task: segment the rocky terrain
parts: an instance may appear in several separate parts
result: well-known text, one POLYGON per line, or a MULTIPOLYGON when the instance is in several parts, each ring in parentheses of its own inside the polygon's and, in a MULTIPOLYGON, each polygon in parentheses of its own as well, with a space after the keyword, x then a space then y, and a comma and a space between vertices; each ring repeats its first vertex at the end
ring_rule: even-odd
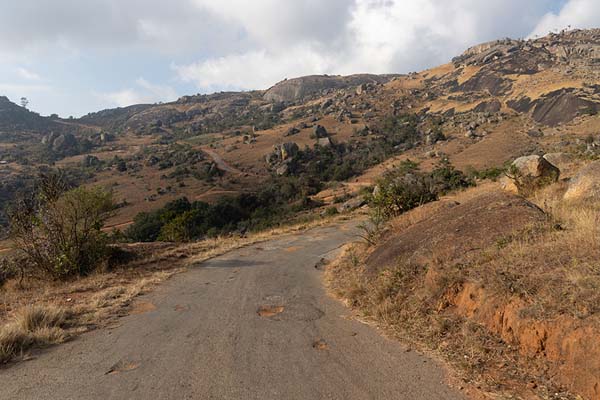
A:
POLYGON ((600 30, 574 30, 530 40, 504 39, 474 46, 446 64, 425 71, 403 75, 310 76, 283 80, 267 90, 189 95, 169 103, 135 105, 96 112, 77 119, 43 117, 0 96, 0 225, 6 227, 5 209, 19 193, 30 191, 37 173, 60 167, 71 186, 99 186, 113 193, 117 207, 104 227, 115 240, 142 242, 188 242, 224 234, 245 236, 248 232, 345 213, 369 205, 369 223, 361 227, 365 241, 328 269, 331 290, 364 316, 396 336, 435 353, 463 371, 462 380, 491 392, 519 393, 523 398, 598 398, 599 289, 597 220, 600 166, 600 30))
POLYGON ((410 75, 312 76, 285 80, 264 91, 185 96, 172 103, 140 105, 98 112, 73 120, 42 117, 11 103, 4 97, 0 102, 0 124, 2 175, 7 176, 31 175, 36 168, 56 164, 66 168, 86 169, 91 183, 112 187, 125 205, 115 225, 128 223, 138 211, 152 209, 182 195, 210 200, 224 193, 235 193, 266 179, 272 174, 289 175, 295 172, 279 149, 347 144, 351 146, 370 146, 371 151, 382 142, 392 143, 379 156, 331 187, 324 187, 318 198, 328 201, 368 186, 381 171, 401 159, 412 158, 426 168, 445 158, 458 168, 480 170, 497 167, 518 156, 567 150, 595 154, 597 113, 600 102, 597 67, 600 51, 600 30, 564 32, 533 40, 501 40, 475 46, 445 65, 410 75), (404 115, 416 115, 416 131, 409 141, 389 140, 390 132, 398 128, 391 120, 404 115), (176 161, 160 161, 173 151, 173 146, 186 146, 189 150, 176 161), (231 167, 224 171, 203 149, 218 155, 221 164, 231 167))

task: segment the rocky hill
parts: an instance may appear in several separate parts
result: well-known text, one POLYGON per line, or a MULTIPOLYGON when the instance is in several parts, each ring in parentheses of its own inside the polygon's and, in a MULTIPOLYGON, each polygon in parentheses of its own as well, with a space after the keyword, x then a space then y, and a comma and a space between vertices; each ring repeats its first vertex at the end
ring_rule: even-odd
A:
POLYGON ((383 75, 361 74, 360 75, 340 76, 318 75, 283 80, 267 90, 263 97, 267 100, 277 102, 292 102, 306 100, 307 98, 325 95, 335 90, 344 89, 369 84, 382 84, 386 83, 393 78, 400 75, 383 75))
POLYGON ((275 174, 292 177, 309 167, 290 164, 294 158, 306 157, 305 149, 330 147, 332 152, 322 166, 309 168, 328 172, 318 179, 342 181, 334 189, 323 187, 317 198, 328 201, 358 192, 361 187, 368 186, 388 167, 406 158, 417 161, 425 170, 443 159, 464 170, 483 170, 498 167, 519 156, 537 153, 570 151, 594 155, 600 141, 596 136, 600 127, 597 113, 600 107, 600 30, 576 30, 532 40, 499 40, 472 47, 445 65, 409 75, 391 75, 311 76, 285 80, 264 91, 233 92, 186 96, 172 103, 138 105, 93 113, 76 120, 54 120, 31 113, 4 98, 0 99, 0 129, 9 145, 3 149, 2 158, 8 161, 7 174, 21 173, 24 165, 35 166, 41 162, 58 161, 60 165, 78 169, 91 163, 95 182, 115 188, 116 194, 128 203, 114 224, 127 223, 140 210, 151 209, 183 195, 209 200, 246 190, 275 174), (32 147, 13 147, 17 135, 33 132, 43 133, 31 139, 32 147), (276 149, 298 147, 299 153, 282 160, 276 149))
POLYGON ((12 102, 6 96, 0 96, 0 132, 11 133, 17 131, 28 131, 47 132, 53 128, 57 128, 57 125, 55 121, 49 118, 43 117, 36 113, 30 111, 12 102))

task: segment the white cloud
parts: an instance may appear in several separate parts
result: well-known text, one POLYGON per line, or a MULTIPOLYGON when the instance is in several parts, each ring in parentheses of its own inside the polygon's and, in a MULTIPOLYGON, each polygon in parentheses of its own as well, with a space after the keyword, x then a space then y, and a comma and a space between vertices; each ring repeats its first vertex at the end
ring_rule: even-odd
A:
POLYGON ((267 88, 276 82, 285 78, 290 78, 313 72, 326 72, 331 70, 334 64, 333 56, 327 57, 314 51, 310 48, 300 46, 289 50, 284 53, 271 53, 265 50, 252 51, 242 54, 235 54, 182 66, 173 66, 182 80, 195 83, 197 87, 204 91, 213 91, 219 88, 232 89, 263 89, 267 88))
POLYGON ((167 101, 176 98, 173 84, 181 95, 193 91, 189 82, 204 92, 223 90, 266 88, 282 79, 311 74, 331 74, 409 72, 444 63, 474 44, 503 37, 524 37, 533 32, 542 34, 571 25, 575 27, 600 26, 600 0, 251 0, 89 0, 83 1, 61 0, 0 1, 0 76, 8 77, 4 81, 37 84, 50 81, 57 91, 42 96, 35 102, 41 111, 54 112, 56 108, 81 113, 97 106, 126 105, 139 102, 167 101), (153 83, 141 79, 134 80, 142 73, 153 77, 153 83), (124 81, 132 83, 114 90, 113 84, 124 81), (85 98, 91 85, 96 95, 85 98), (22 66, 35 66, 34 72, 22 66))
POLYGON ((38 81, 42 79, 41 78, 38 74, 23 67, 18 67, 16 70, 18 76, 26 80, 34 81, 38 81))
POLYGON ((136 80, 136 88, 128 88, 112 92, 102 93, 92 92, 93 95, 104 102, 109 106, 125 107, 131 105, 145 103, 167 102, 172 101, 177 99, 177 95, 175 90, 169 86, 159 85, 153 84, 141 77, 136 80))
POLYGON ((531 37, 547 35, 550 32, 556 32, 570 27, 583 29, 588 28, 595 28, 600 27, 600 3, 596 0, 569 0, 558 13, 549 13, 545 15, 537 25, 531 34, 531 37))
POLYGON ((324 73, 347 74, 362 72, 383 73, 407 72, 447 62, 454 56, 476 43, 506 36, 525 36, 546 12, 548 3, 543 0, 531 0, 524 4, 522 0, 484 1, 477 0, 361 0, 324 2, 315 0, 306 0, 283 4, 277 0, 256 0, 250 3, 243 0, 193 0, 200 6, 208 9, 233 24, 239 24, 249 36, 249 42, 255 46, 244 52, 230 53, 183 65, 176 65, 174 69, 182 80, 195 82, 199 89, 206 91, 216 88, 234 88, 252 89, 265 88, 285 77, 324 73))

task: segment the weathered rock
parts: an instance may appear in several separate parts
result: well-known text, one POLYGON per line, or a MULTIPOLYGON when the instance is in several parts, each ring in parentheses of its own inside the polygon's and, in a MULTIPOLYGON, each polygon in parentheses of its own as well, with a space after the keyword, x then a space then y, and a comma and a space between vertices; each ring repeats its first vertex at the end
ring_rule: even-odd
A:
POLYGON ((98 157, 89 155, 87 155, 83 158, 82 162, 82 166, 85 168, 100 166, 101 162, 98 157))
POLYGON ((288 129, 284 135, 285 136, 292 136, 297 134, 301 131, 300 130, 294 127, 292 127, 288 129))
POLYGON ((549 176, 551 175, 558 179, 558 175, 559 171, 557 167, 552 164, 544 158, 538 155, 532 155, 528 156, 524 156, 516 159, 511 165, 516 168, 521 175, 526 176, 530 176, 536 178, 549 176))
POLYGON ((314 129, 314 133, 317 139, 318 138, 326 138, 329 136, 327 131, 326 128, 321 125, 316 125, 314 129))
POLYGON ((324 138, 320 138, 317 140, 317 144, 322 147, 328 147, 332 145, 331 141, 329 137, 322 137, 324 138))
POLYGON ((574 155, 567 153, 559 152, 557 153, 549 153, 544 155, 543 158, 550 163, 558 168, 561 172, 569 168, 570 164, 572 164, 574 160, 574 155))
POLYGON ((266 160, 267 164, 272 167, 279 165, 283 162, 291 158, 297 154, 299 150, 299 148, 297 144, 293 142, 287 142, 281 144, 275 145, 272 152, 266 155, 266 160))
POLYGON ((351 211, 358 208, 362 206, 366 203, 365 199, 361 196, 360 196, 350 199, 342 204, 338 207, 338 212, 346 212, 351 211))
POLYGON ((576 176, 572 179, 564 196, 565 200, 575 201, 582 200, 595 200, 600 199, 600 161, 595 161, 582 168, 576 176))
MULTIPOLYGON (((521 194, 547 185, 557 181, 560 175, 560 170, 544 158, 538 155, 531 155, 518 158, 512 163, 511 168, 508 174, 513 183, 521 194)), ((510 184, 506 183, 505 190, 514 191, 514 189, 510 184)))
POLYGON ((289 170, 289 164, 285 163, 281 165, 276 169, 276 174, 281 176, 287 174, 289 170))
POLYGON ((68 151, 72 148, 77 145, 77 140, 74 135, 68 133, 66 134, 62 134, 55 138, 52 143, 52 147, 53 151, 60 152, 68 151))

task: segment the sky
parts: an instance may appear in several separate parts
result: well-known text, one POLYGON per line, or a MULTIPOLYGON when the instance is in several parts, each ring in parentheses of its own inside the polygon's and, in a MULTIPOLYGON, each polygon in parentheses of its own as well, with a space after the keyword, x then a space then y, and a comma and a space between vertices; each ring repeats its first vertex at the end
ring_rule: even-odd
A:
POLYGON ((312 74, 407 73, 446 63, 472 45, 504 37, 521 38, 540 36, 569 27, 576 28, 600 27, 600 0, 182 0, 0 0, 0 93, 17 102, 24 96, 30 100, 28 108, 44 115, 79 116, 95 111, 134 104, 172 101, 183 95, 230 90, 266 89, 282 79, 312 74))

